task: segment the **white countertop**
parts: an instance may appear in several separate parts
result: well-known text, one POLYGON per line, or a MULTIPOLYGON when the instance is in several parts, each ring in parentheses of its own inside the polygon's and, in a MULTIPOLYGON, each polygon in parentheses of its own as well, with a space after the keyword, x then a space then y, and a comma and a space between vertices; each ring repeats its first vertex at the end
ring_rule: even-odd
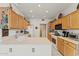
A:
POLYGON ((52 38, 57 39, 57 36, 53 35, 51 35, 52 38))
POLYGON ((51 43, 46 37, 40 38, 42 37, 26 37, 24 34, 23 36, 19 36, 17 39, 15 36, 8 37, 7 35, 7 37, 3 37, 2 39, 2 43, 1 41, 0 44, 51 44, 51 43))
POLYGON ((58 37, 63 39, 64 40, 69 41, 67 42, 71 42, 75 44, 79 44, 79 42, 74 40, 75 39, 65 37, 59 36, 58 37))

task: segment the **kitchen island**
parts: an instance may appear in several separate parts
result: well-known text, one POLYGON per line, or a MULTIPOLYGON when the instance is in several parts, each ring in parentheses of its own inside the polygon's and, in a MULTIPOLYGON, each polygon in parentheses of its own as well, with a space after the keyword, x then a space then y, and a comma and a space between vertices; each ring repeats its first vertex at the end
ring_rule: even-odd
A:
POLYGON ((51 49, 52 44, 47 38, 43 38, 39 37, 39 38, 34 37, 36 38, 32 37, 27 37, 24 35, 22 36, 17 37, 13 36, 9 37, 4 37, 2 38, 2 42, 0 42, 0 55, 6 55, 10 56, 8 55, 17 56, 51 56, 51 52, 52 54, 51 49))

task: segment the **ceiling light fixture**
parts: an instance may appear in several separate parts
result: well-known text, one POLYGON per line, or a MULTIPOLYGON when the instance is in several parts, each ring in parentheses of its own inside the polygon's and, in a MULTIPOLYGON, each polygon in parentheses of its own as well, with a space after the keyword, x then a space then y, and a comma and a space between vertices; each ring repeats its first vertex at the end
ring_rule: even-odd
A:
POLYGON ((34 17, 33 15, 32 18, 34 17))
POLYGON ((46 17, 45 15, 44 17, 46 17))
POLYGON ((48 13, 48 10, 44 11, 47 13, 48 13))
POLYGON ((40 4, 38 4, 38 7, 40 7, 40 4))
POLYGON ((34 11, 30 10, 30 14, 31 13, 34 11))

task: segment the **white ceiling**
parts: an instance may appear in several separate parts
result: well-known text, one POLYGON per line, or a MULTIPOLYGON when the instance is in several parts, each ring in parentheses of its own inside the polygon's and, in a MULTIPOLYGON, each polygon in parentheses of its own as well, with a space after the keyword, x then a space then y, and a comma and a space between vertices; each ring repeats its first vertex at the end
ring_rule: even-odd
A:
POLYGON ((37 18, 40 19, 38 18, 43 19, 50 19, 54 17, 60 12, 67 8, 71 5, 73 4, 70 3, 15 3, 17 4, 13 4, 24 14, 25 17, 32 18, 37 18), (48 10, 48 13, 46 13, 46 10, 48 10), (40 4, 40 7, 37 6, 40 4), (30 11, 31 9, 32 11, 33 12, 30 11))

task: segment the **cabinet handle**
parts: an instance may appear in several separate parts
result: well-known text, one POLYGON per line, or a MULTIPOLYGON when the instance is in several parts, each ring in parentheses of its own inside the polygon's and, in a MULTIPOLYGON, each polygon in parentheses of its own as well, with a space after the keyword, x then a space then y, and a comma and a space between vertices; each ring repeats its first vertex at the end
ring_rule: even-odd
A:
POLYGON ((12 52, 12 48, 9 48, 9 52, 13 53, 12 52))
POLYGON ((35 48, 32 48, 32 52, 34 53, 35 52, 35 48))

